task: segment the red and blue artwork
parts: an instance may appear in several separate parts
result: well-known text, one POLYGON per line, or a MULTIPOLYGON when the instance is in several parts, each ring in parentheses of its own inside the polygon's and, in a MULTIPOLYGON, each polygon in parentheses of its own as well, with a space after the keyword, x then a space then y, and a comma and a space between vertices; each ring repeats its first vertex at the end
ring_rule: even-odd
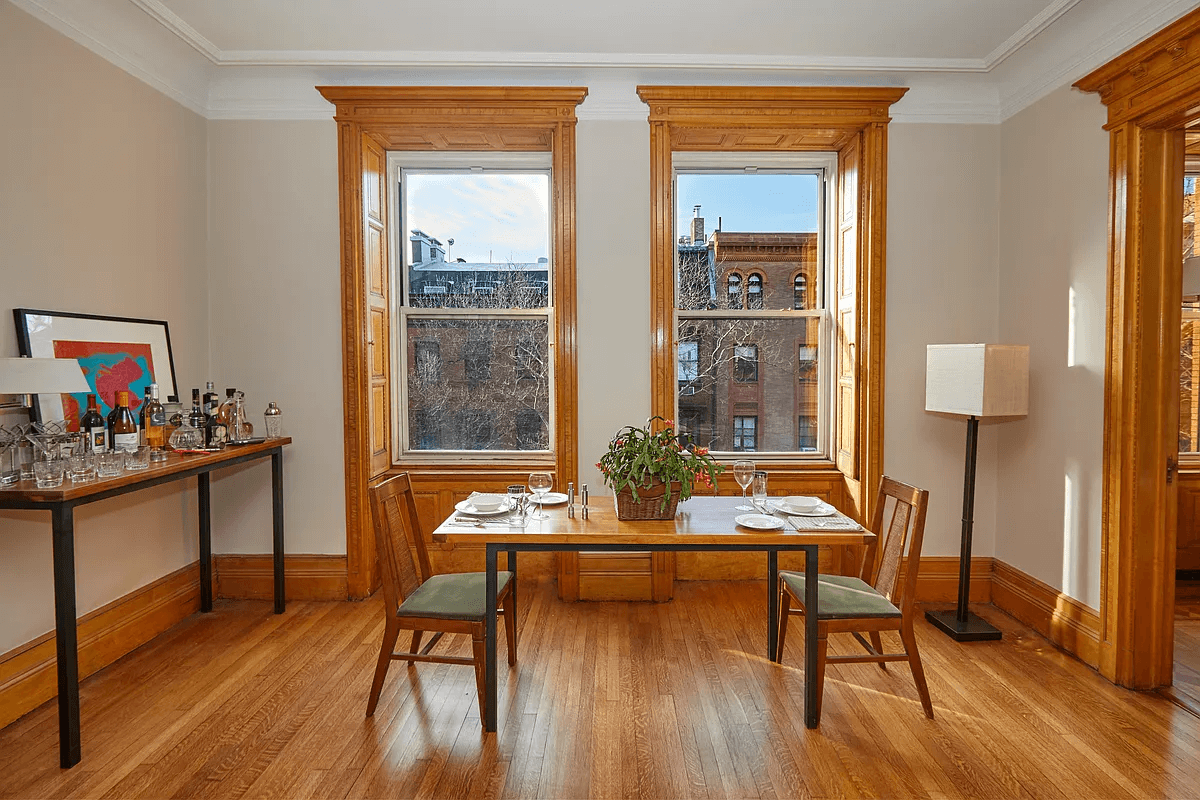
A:
MULTIPOLYGON (((144 389, 156 380, 150 344, 53 340, 54 357, 77 359, 88 382, 97 397, 101 415, 106 416, 115 405, 117 391, 129 391, 129 407, 135 414, 143 401, 144 389)), ((64 418, 70 430, 77 430, 80 417, 86 409, 86 393, 62 394, 64 418)))

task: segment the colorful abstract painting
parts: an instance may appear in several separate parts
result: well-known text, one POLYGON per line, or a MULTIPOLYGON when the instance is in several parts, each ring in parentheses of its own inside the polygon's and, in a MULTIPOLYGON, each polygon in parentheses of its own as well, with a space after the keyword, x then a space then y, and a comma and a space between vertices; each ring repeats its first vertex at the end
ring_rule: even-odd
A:
MULTIPOLYGON (((130 408, 136 414, 143 400, 145 388, 154 382, 154 366, 150 344, 56 340, 52 342, 55 358, 76 358, 88 382, 97 397, 101 415, 106 416, 115 405, 117 392, 128 391, 130 408)), ((81 414, 86 408, 86 393, 62 395, 64 417, 70 430, 77 430, 81 414)))

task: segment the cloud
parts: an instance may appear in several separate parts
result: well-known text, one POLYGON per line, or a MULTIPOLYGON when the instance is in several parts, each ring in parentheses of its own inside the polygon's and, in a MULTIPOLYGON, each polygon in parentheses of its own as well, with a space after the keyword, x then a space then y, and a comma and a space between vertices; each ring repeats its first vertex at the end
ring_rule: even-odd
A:
POLYGON ((536 262, 538 257, 549 257, 549 180, 546 174, 500 173, 466 174, 427 172, 423 173, 407 173, 407 229, 417 228, 447 244, 450 237, 455 240, 449 257, 481 262, 492 261, 536 262))

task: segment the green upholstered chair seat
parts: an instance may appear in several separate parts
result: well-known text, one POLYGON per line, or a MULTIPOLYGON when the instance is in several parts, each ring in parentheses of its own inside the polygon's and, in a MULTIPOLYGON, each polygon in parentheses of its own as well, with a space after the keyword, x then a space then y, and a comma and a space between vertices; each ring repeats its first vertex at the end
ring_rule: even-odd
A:
MULTIPOLYGON (((856 577, 820 574, 818 578, 818 619, 877 618, 901 617, 900 610, 870 585, 856 577)), ((805 597, 805 576, 801 573, 781 571, 780 576, 797 598, 805 597)))
MULTIPOLYGON (((422 617, 438 619, 471 620, 483 620, 485 616, 485 572, 434 575, 402 602, 397 612, 400 617, 422 617)), ((513 576, 513 572, 500 570, 497 574, 497 594, 501 594, 513 576)))

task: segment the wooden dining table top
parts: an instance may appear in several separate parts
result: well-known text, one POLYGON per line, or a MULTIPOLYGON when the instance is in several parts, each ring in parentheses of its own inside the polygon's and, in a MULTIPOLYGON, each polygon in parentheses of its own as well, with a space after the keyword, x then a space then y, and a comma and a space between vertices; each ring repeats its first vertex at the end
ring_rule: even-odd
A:
POLYGON ((545 507, 548 520, 529 519, 524 526, 513 524, 505 517, 480 517, 478 523, 462 520, 468 517, 455 511, 432 534, 433 542, 450 544, 485 543, 531 544, 544 541, 568 545, 594 543, 656 545, 777 546, 866 544, 874 540, 875 534, 866 530, 796 530, 785 523, 783 529, 759 530, 742 527, 734 521, 742 513, 734 508, 742 503, 742 497, 693 497, 680 503, 675 517, 667 520, 617 520, 612 497, 602 496, 590 499, 588 519, 582 518, 582 506, 576 502, 574 517, 569 516, 567 504, 545 507))

